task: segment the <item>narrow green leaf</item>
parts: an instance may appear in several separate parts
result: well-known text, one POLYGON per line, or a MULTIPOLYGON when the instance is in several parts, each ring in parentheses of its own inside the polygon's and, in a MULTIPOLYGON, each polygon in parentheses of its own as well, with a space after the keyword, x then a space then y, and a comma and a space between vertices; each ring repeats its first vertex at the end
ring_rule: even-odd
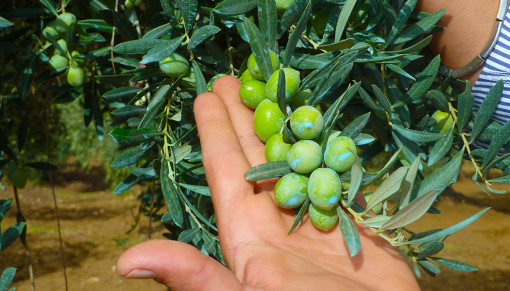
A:
POLYGON ((193 59, 192 64, 194 71, 195 77, 196 91, 197 95, 207 92, 208 92, 207 81, 206 83, 205 78, 198 64, 195 60, 194 61, 193 59))
POLYGON ((373 208, 376 205, 386 200, 400 189, 403 181, 409 168, 404 166, 399 168, 384 180, 374 192, 368 201, 366 209, 369 210, 373 208))
POLYGON ((357 52, 351 51, 344 55, 340 55, 334 58, 326 64, 315 70, 305 77, 302 81, 298 90, 299 91, 311 88, 315 86, 327 76, 330 72, 331 68, 336 66, 343 67, 353 62, 357 55, 357 52))
POLYGON ((395 51, 391 51, 391 53, 396 54, 406 54, 419 51, 429 45, 431 41, 433 36, 431 35, 416 43, 411 46, 400 50, 395 51))
POLYGON ((25 222, 19 222, 9 227, 1 236, 1 250, 4 250, 14 242, 15 242, 17 238, 21 236, 25 228, 26 224, 25 222))
POLYGON ((510 139, 510 121, 507 121, 500 129, 494 138, 490 143, 488 149, 487 153, 484 157, 483 159, 482 168, 486 167, 496 156, 501 150, 501 149, 510 139))
POLYGON ((510 184, 510 175, 506 175, 506 176, 499 177, 491 180, 488 181, 492 183, 506 184, 510 184))
POLYGON ((110 14, 113 19, 114 24, 118 30, 119 34, 125 39, 129 41, 130 40, 135 40, 139 37, 138 36, 137 32, 133 24, 122 14, 118 12, 116 12, 110 9, 105 9, 107 10, 102 10, 98 13, 106 13, 110 14))
MULTIPOLYGON (((11 204, 13 200, 14 199, 10 198, 6 200, 0 199, 0 222, 2 221, 5 215, 9 209, 11 204)), ((0 248, 1 250, 1 245, 0 248)))
POLYGON ((355 161, 351 168, 351 179, 349 188, 348 193, 347 205, 351 204, 358 191, 362 181, 363 175, 363 169, 361 163, 358 158, 357 153, 351 151, 355 158, 355 161))
POLYGON ((409 168, 409 169, 403 182, 402 190, 401 195, 401 199, 399 209, 402 209, 408 205, 411 197, 412 192, 418 171, 420 167, 421 161, 420 157, 418 156, 413 162, 409 168))
POLYGON ((206 25, 195 30, 189 41, 187 46, 188 50, 192 50, 193 49, 199 45, 204 41, 210 37, 221 31, 221 29, 213 25, 206 25))
POLYGON ((356 256, 359 252, 361 248, 361 243, 359 234, 356 227, 351 219, 343 209, 339 205, 337 208, 337 213, 339 217, 339 226, 342 233, 343 238, 347 245, 351 256, 352 257, 356 256))
POLYGON ((445 13, 446 9, 442 9, 422 19, 416 23, 410 25, 405 28, 398 36, 393 43, 396 44, 400 44, 411 40, 419 36, 430 32, 432 28, 434 28, 435 24, 440 20, 444 13, 445 13))
POLYGON ((137 146, 123 152, 115 158, 116 159, 112 162, 111 167, 116 168, 121 168, 134 164, 144 156, 146 149, 142 149, 141 147, 137 146))
POLYGON ((120 117, 129 117, 137 115, 146 111, 146 109, 144 107, 132 105, 127 105, 113 111, 112 114, 113 116, 120 117))
POLYGON ((278 18, 276 4, 275 0, 257 0, 258 8, 258 19, 260 28, 264 33, 264 37, 266 44, 267 48, 273 49, 276 44, 277 28, 278 18))
MULTIPOLYGON (((366 172, 364 173, 362 181, 361 186, 364 186, 369 185, 381 178, 383 176, 392 168, 396 161, 398 161, 401 152, 401 148, 398 149, 392 156, 390 159, 382 169, 375 173, 370 173, 366 172)), ((348 182, 350 182, 350 171, 349 171, 341 175, 341 181, 348 182)))
POLYGON ((280 177, 291 172, 290 168, 287 161, 280 161, 276 162, 272 162, 260 165, 252 168, 247 171, 244 176, 246 180, 251 181, 256 181, 278 177, 280 177))
POLYGON ((412 261, 412 263, 413 271, 416 277, 421 278, 421 272, 418 266, 418 263, 416 261, 412 261))
POLYGON ((146 112, 141 121, 138 128, 143 128, 147 127, 154 118, 158 115, 161 108, 165 103, 167 96, 170 91, 171 86, 167 84, 166 85, 162 85, 149 103, 147 107, 146 112))
POLYGON ((383 225, 382 224, 381 229, 393 229, 405 226, 417 220, 423 216, 427 211, 440 193, 436 191, 431 191, 415 200, 408 205, 402 209, 383 225))
POLYGON ((113 47, 113 51, 120 54, 146 54, 150 50, 155 47, 161 44, 168 43, 168 40, 154 39, 141 39, 123 42, 113 47))
POLYGON ((420 245, 420 248, 424 248, 423 249, 416 258, 418 260, 434 255, 441 251, 444 247, 444 243, 441 241, 431 241, 420 245))
MULTIPOLYGON (((15 276, 16 270, 16 268, 12 267, 8 267, 3 271, 1 276, 0 279, 0 291, 7 291, 9 287, 10 287, 15 276)), ((12 288, 11 291, 13 290, 12 288)))
POLYGON ((141 91, 143 89, 142 88, 131 86, 124 86, 126 87, 121 87, 110 90, 103 94, 103 97, 109 101, 115 100, 124 97, 128 96, 132 96, 141 91))
POLYGON ((245 0, 241 1, 237 0, 224 0, 215 7, 214 12, 222 15, 229 16, 240 15, 249 12, 257 7, 257 0, 245 0))
POLYGON ((280 109, 283 114, 284 112, 285 117, 287 117, 287 112, 286 108, 287 108, 286 102, 285 73, 283 69, 282 68, 279 72, 277 88, 277 102, 280 109))
POLYGON ((311 202, 310 198, 307 197, 296 216, 294 221, 288 233, 289 234, 291 234, 295 229, 298 225, 300 225, 306 212, 308 209, 311 202))
POLYGON ((188 229, 181 232, 178 237, 178 241, 185 243, 190 243, 200 231, 200 228, 196 227, 194 228, 188 229))
POLYGON ((377 112, 378 111, 382 110, 382 107, 377 104, 376 103, 370 96, 363 87, 360 87, 358 90, 360 98, 361 98, 366 106, 370 109, 377 112))
POLYGON ((287 32, 290 27, 294 24, 298 22, 304 11, 307 5, 309 0, 295 0, 289 7, 285 12, 281 18, 280 33, 280 37, 285 33, 287 32))
POLYGON ((14 24, 8 20, 2 17, 0 17, 0 28, 4 28, 6 27, 13 26, 14 24))
POLYGON ((159 44, 154 47, 150 49, 140 62, 142 64, 147 64, 153 62, 158 62, 166 58, 174 53, 176 49, 180 46, 185 36, 181 36, 170 40, 164 40, 164 43, 159 44))
POLYGON ((438 90, 432 90, 428 92, 427 93, 427 97, 432 103, 438 109, 444 112, 448 112, 449 110, 449 103, 448 101, 442 92, 438 90))
POLYGON ((262 33, 257 27, 250 19, 245 17, 243 20, 244 27, 248 36, 251 47, 253 53, 257 64, 266 81, 270 77, 273 72, 272 65, 268 49, 261 40, 265 38, 262 33))
POLYGON ((413 244, 426 242, 435 240, 443 238, 465 227, 473 222, 486 212, 486 211, 490 209, 491 208, 487 208, 483 210, 474 215, 469 218, 462 221, 452 226, 442 230, 421 238, 409 241, 400 243, 399 245, 413 244))
POLYGON ((354 39, 352 38, 347 38, 349 39, 342 40, 335 43, 327 44, 322 45, 317 48, 318 49, 326 51, 336 51, 343 50, 349 48, 353 45, 354 41, 354 39))
POLYGON ((392 43, 395 37, 399 34, 406 23, 408 19, 414 10, 415 7, 418 1, 419 0, 407 0, 404 4, 402 8, 400 10, 394 23, 393 24, 388 37, 386 41, 386 45, 384 46, 387 46, 392 43))
POLYGON ((133 174, 130 174, 117 186, 113 192, 115 194, 120 194, 129 189, 133 186, 139 181, 140 181, 140 178, 133 174))
POLYGON ((377 228, 379 228, 391 218, 391 216, 381 215, 377 215, 375 216, 374 216, 364 220, 362 223, 364 225, 368 227, 377 228))
POLYGON ((419 143, 424 142, 430 142, 438 140, 443 137, 444 137, 445 134, 441 133, 433 133, 421 131, 410 129, 405 128, 399 125, 393 124, 392 123, 392 128, 402 136, 411 141, 419 143))
POLYGON ((392 110, 391 109, 391 105, 388 100, 386 96, 378 86, 374 84, 372 84, 372 88, 375 96, 379 104, 388 114, 389 115, 391 115, 392 110))
MULTIPOLYGON (((336 100, 328 109, 323 115, 324 123, 324 128, 329 128, 333 124, 335 119, 340 113, 343 109, 350 101, 356 94, 361 85, 361 81, 351 86, 343 93, 341 97, 336 100)), ((352 63, 351 66, 352 68, 352 63)))
POLYGON ((185 29, 188 34, 190 33, 192 27, 194 26, 196 17, 198 10, 198 0, 178 0, 174 1, 176 2, 182 14, 185 24, 185 29))
POLYGON ((53 3, 52 3, 48 0, 39 0, 39 2, 51 12, 54 16, 58 16, 58 13, 55 8, 53 3))
POLYGON ((439 274, 440 272, 440 270, 438 266, 425 259, 420 259, 422 260, 418 260, 418 264, 422 266, 424 269, 432 274, 439 274))
POLYGON ((474 97, 471 92, 471 83, 468 81, 466 81, 466 87, 465 91, 458 96, 457 113, 458 128, 462 131, 473 113, 474 97))
POLYGON ((347 23, 354 8, 356 4, 356 0, 347 0, 343 6, 337 21, 335 32, 334 43, 338 42, 341 38, 345 29, 347 23))
POLYGON ((433 165, 442 159, 446 154, 450 150, 453 143, 453 127, 448 130, 448 131, 445 136, 435 143, 429 153, 428 163, 428 167, 433 165))
POLYGON ((157 39, 171 30, 172 26, 172 24, 170 23, 166 23, 153 29, 147 32, 143 35, 142 39, 157 39))
POLYGON ((207 186, 192 185, 183 183, 179 183, 179 186, 183 186, 182 187, 199 194, 207 196, 211 196, 210 188, 207 186))
POLYGON ((304 30, 305 30, 312 11, 312 2, 313 1, 309 0, 307 5, 296 26, 292 33, 291 33, 287 42, 285 52, 285 56, 283 62, 283 66, 286 67, 289 65, 292 56, 298 42, 304 30))
POLYGON ((160 131, 156 130, 143 128, 135 129, 130 128, 130 129, 119 128, 115 128, 109 134, 113 139, 117 143, 123 145, 129 145, 138 144, 154 137, 162 134, 160 131))
POLYGON ((416 81, 406 94, 413 100, 417 100, 428 91, 430 87, 434 81, 437 75, 439 69, 440 63, 440 56, 438 55, 431 61, 423 71, 416 76, 416 81))
POLYGON ((464 149, 462 149, 447 163, 440 168, 435 171, 424 179, 420 183, 413 192, 417 193, 414 197, 420 197, 425 194, 433 190, 437 190, 441 192, 449 185, 456 182, 457 180, 464 152, 464 149))
POLYGON ((129 167, 128 165, 128 168, 132 174, 141 179, 151 179, 157 176, 154 168, 152 166, 150 167, 145 168, 137 167, 129 167))
POLYGON ((439 264, 445 267, 456 271, 463 272, 468 272, 477 271, 478 269, 477 267, 466 263, 454 260, 449 259, 432 257, 431 259, 432 259, 439 264))
POLYGON ((405 70, 398 66, 393 64, 387 64, 386 67, 398 74, 399 74, 405 77, 414 81, 416 81, 416 79, 411 75, 405 71, 405 70))
POLYGON ((354 139, 358 136, 368 123, 368 122, 370 118, 370 112, 367 113, 357 118, 351 122, 342 130, 341 134, 342 136, 346 136, 351 138, 354 139))
POLYGON ((161 187, 166 204, 171 217, 173 221, 177 226, 181 227, 184 221, 182 208, 179 199, 177 190, 174 184, 173 176, 170 176, 171 171, 170 166, 170 162, 163 159, 161 162, 160 178, 161 180, 161 187))

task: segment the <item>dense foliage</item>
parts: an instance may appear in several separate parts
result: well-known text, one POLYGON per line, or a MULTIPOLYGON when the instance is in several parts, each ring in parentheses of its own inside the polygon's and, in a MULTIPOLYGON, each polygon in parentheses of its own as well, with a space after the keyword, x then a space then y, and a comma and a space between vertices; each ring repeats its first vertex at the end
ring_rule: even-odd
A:
MULTIPOLYGON (((441 213, 431 205, 444 189, 456 181, 462 159, 470 160, 477 170, 474 179, 487 192, 502 193, 491 188, 491 183, 510 183, 509 175, 487 182, 487 172, 495 166, 510 175, 508 155, 498 155, 501 149, 506 150, 510 126, 493 122, 490 117, 501 96, 503 84, 497 83, 475 114, 470 85, 438 73, 441 59, 426 52, 432 34, 443 29, 436 25, 445 11, 429 14, 414 10, 417 0, 312 0, 280 1, 262 0, 146 0, 142 1, 82 0, 63 1, 41 0, 37 1, 3 1, 0 5, 0 48, 4 69, 0 79, 0 166, 2 178, 7 178, 15 189, 25 187, 28 167, 52 172, 51 152, 57 147, 54 136, 62 134, 54 104, 80 104, 85 126, 94 127, 99 139, 106 133, 119 145, 111 167, 128 169, 129 173, 113 192, 122 193, 138 183, 147 188, 140 197, 146 215, 165 224, 168 238, 191 243, 204 252, 222 261, 209 189, 205 178, 200 147, 193 115, 193 101, 197 95, 210 90, 215 79, 226 74, 240 76, 245 72, 252 53, 265 82, 275 70, 272 59, 280 66, 297 70, 300 75, 299 91, 306 90, 310 93, 303 103, 320 109, 324 117, 323 138, 327 139, 334 130, 354 141, 360 150, 353 167, 341 176, 341 181, 351 183, 340 199, 337 211, 343 236, 353 256, 360 250, 359 238, 354 223, 364 224, 401 249, 419 277, 421 268, 432 275, 440 272, 436 264, 462 271, 476 270, 472 265, 436 257, 448 236, 478 218, 485 210, 447 229, 416 233, 405 227, 426 213, 441 213), (368 205, 363 207, 352 200, 359 189, 367 185, 377 185, 377 191, 366 193, 368 205), (477 138, 490 141, 489 149, 475 149, 471 143, 477 138), (370 171, 376 159, 383 166, 370 171), (377 215, 367 216, 374 209, 377 215)), ((290 171, 288 163, 277 161, 255 167, 245 174, 251 181, 282 176, 290 171)), ((286 118, 299 106, 286 101, 284 82, 274 81, 278 106, 286 118)), ((305 203, 296 213, 295 232, 310 202, 305 203)), ((288 127, 283 126, 283 140, 289 143, 297 142, 288 127)), ((0 219, 9 207, 10 201, 0 201, 0 219)), ((22 234, 24 220, 20 215, 15 238, 22 234)))

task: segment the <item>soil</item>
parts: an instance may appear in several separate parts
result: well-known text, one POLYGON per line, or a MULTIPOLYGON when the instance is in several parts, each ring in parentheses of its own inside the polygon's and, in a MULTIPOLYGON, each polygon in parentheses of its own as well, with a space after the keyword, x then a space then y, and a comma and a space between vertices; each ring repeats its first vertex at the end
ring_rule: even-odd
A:
MULTIPOLYGON (((125 249, 148 238, 148 219, 143 216, 137 217, 139 204, 136 191, 121 195, 114 195, 108 187, 101 183, 104 174, 97 168, 85 174, 75 166, 67 167, 56 178, 56 194, 59 207, 69 290, 168 290, 151 280, 125 280, 118 276, 115 270, 116 260, 125 249)), ((408 228, 417 231, 453 225, 488 207, 493 207, 474 223, 447 238, 445 248, 438 256, 468 262, 480 268, 478 272, 462 273, 441 268, 441 273, 433 278, 423 272, 419 282, 422 290, 510 290, 510 253, 505 245, 510 243, 510 197, 503 195, 486 196, 471 180, 472 169, 463 166, 462 175, 450 191, 443 193, 435 206, 444 213, 439 216, 431 214, 408 228)), ((27 235, 35 276, 36 290, 65 290, 56 221, 51 188, 43 185, 30 185, 19 191, 20 203, 28 225, 27 235)), ((11 265, 18 269, 13 287, 21 291, 30 290, 29 276, 24 249, 19 240, 0 254, 0 271, 11 265)), ((2 222, 2 230, 15 223, 15 203, 2 222)), ((152 238, 162 238, 163 230, 155 224, 152 231, 152 238)), ((0 191, 0 199, 12 198, 11 187, 4 191, 0 191)))

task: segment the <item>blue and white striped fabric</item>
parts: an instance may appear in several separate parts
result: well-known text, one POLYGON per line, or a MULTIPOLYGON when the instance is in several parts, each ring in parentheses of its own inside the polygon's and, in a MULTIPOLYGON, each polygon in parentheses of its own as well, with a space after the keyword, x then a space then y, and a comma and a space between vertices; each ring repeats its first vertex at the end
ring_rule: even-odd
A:
MULTIPOLYGON (((475 98, 474 111, 477 112, 482 102, 485 98, 489 90, 500 80, 504 80, 504 89, 502 97, 496 109, 491 118, 492 120, 502 124, 504 124, 510 120, 510 11, 508 11, 503 22, 502 29, 496 45, 494 49, 490 54, 485 63, 485 65, 479 77, 472 88, 472 92, 475 98)), ((473 145, 484 148, 487 148, 489 143, 481 140, 476 140, 473 145)))

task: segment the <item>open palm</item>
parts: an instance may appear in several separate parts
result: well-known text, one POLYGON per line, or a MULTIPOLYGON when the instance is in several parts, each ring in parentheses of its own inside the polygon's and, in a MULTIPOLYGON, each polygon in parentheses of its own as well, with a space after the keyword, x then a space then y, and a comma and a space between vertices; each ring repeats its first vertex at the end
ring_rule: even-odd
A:
POLYGON ((244 289, 285 290, 418 290, 417 283, 407 264, 402 258, 398 250, 366 228, 359 227, 362 249, 356 257, 351 258, 347 247, 343 241, 338 226, 328 232, 318 231, 305 216, 303 223, 290 235, 286 235, 294 220, 293 211, 284 210, 277 207, 273 199, 274 180, 253 183, 245 180, 243 176, 247 169, 265 162, 264 147, 255 134, 253 127, 253 112, 241 103, 238 94, 240 84, 237 79, 227 76, 216 80, 213 93, 200 94, 195 103, 195 115, 202 147, 204 165, 214 204, 222 252, 228 268, 189 245, 173 241, 155 240, 137 245, 124 253, 118 263, 118 273, 128 278, 153 278, 174 290, 239 290, 244 289))

